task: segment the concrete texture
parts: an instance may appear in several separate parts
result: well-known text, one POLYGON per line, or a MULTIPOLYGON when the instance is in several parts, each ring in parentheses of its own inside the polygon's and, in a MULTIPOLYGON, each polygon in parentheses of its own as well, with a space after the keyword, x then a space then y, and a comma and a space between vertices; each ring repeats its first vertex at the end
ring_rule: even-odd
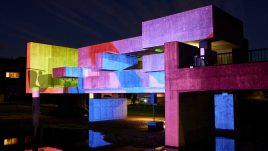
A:
POLYGON ((89 121, 91 122, 107 120, 120 119, 126 118, 127 116, 127 100, 122 98, 123 99, 118 99, 112 98, 114 99, 89 99, 89 121))
POLYGON ((99 53, 101 54, 97 54, 97 62, 98 70, 123 70, 130 67, 135 65, 138 64, 138 57, 134 56, 132 56, 121 54, 103 53, 99 53))
POLYGON ((145 48, 163 45, 165 42, 178 41, 182 42, 193 41, 203 39, 213 38, 213 30, 212 5, 203 7, 183 12, 168 16, 163 17, 148 21, 142 22, 142 44, 143 48, 145 48))
POLYGON ((184 134, 179 133, 179 130, 182 125, 181 120, 179 116, 180 104, 181 98, 179 97, 181 93, 190 92, 202 91, 227 90, 245 90, 252 89, 250 90, 268 89, 268 81, 266 80, 268 76, 268 63, 266 62, 259 63, 237 64, 233 64, 221 66, 213 66, 194 68, 178 68, 180 58, 178 54, 180 50, 181 43, 175 42, 165 43, 165 54, 164 52, 165 60, 165 87, 166 101, 165 106, 166 128, 166 145, 178 147, 186 144, 182 139, 185 137, 184 134))
POLYGON ((83 68, 71 67, 59 67, 57 68, 53 68, 53 78, 68 77, 81 77, 83 76, 82 69, 83 68))
POLYGON ((164 71, 164 54, 162 53, 158 54, 148 55, 142 56, 142 67, 145 72, 156 71, 164 71))
POLYGON ((233 94, 224 93, 222 94, 215 94, 214 97, 215 115, 215 128, 217 129, 230 130, 234 130, 234 98, 233 94))

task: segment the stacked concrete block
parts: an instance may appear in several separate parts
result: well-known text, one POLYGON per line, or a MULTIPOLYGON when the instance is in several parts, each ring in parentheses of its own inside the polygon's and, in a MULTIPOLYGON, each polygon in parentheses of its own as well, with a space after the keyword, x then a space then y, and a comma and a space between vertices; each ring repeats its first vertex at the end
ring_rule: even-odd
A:
POLYGON ((53 78, 68 77, 82 77, 82 68, 72 67, 59 67, 57 68, 53 68, 53 78))
POLYGON ((164 71, 160 71, 158 72, 150 72, 146 73, 149 74, 149 87, 164 87, 165 85, 165 76, 164 71))
POLYGON ((90 99, 89 102, 89 120, 90 122, 108 120, 119 119, 126 118, 127 116, 127 100, 122 98, 112 98, 110 99, 90 99))
POLYGON ((103 70, 123 70, 129 67, 136 65, 138 62, 138 58, 135 56, 130 56, 123 54, 104 53, 99 53, 97 56, 97 59, 98 69, 103 70))
POLYGON ((146 55, 142 57, 142 64, 144 72, 160 71, 164 71, 164 53, 159 53, 161 54, 146 55))

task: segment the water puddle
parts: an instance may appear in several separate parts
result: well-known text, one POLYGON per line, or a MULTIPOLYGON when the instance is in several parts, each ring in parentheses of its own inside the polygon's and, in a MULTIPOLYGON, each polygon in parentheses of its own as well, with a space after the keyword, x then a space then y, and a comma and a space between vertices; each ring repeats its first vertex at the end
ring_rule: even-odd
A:
POLYGON ((104 135, 99 132, 94 131, 90 130, 89 131, 89 142, 88 140, 89 144, 89 147, 94 148, 106 146, 110 145, 112 144, 104 140, 104 135))

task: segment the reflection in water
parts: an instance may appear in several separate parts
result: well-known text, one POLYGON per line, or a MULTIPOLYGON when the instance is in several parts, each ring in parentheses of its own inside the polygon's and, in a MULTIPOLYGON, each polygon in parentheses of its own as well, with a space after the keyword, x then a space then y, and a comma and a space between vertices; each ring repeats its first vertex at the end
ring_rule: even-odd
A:
POLYGON ((93 148, 105 146, 110 145, 112 144, 104 140, 104 135, 103 135, 99 132, 94 132, 96 131, 89 130, 89 147, 93 148))
POLYGON ((215 144, 216 148, 216 151, 235 151, 235 140, 233 139, 221 137, 217 137, 215 138, 216 146, 215 144))
MULTIPOLYGON (((39 150, 37 151, 63 151, 63 150, 51 147, 42 147, 37 149, 39 150)), ((30 150, 23 150, 26 151, 32 151, 32 149, 28 149, 30 150)))

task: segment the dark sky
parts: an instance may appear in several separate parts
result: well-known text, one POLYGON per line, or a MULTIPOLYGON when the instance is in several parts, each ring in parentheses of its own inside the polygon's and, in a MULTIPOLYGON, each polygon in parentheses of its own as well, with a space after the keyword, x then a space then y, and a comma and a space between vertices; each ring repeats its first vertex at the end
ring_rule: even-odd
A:
POLYGON ((214 4, 224 10, 236 17, 244 21, 244 29, 245 37, 249 39, 251 49, 268 47, 268 0, 177 0, 0 0, 0 57, 13 58, 26 55, 26 43, 30 41, 72 47, 76 48, 93 44, 141 35, 141 22, 144 21, 176 13, 210 4, 214 4))

